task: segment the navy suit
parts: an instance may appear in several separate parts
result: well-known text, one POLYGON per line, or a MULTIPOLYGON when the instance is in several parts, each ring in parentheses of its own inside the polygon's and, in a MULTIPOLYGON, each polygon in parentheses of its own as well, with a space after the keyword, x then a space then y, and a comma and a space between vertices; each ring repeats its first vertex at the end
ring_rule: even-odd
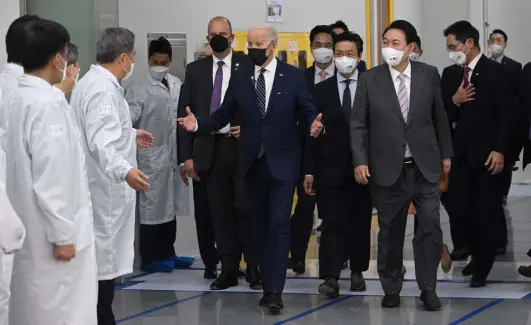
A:
POLYGON ((241 128, 239 147, 239 168, 245 180, 245 194, 246 204, 252 219, 263 283, 264 293, 281 293, 284 287, 290 242, 290 218, 295 186, 301 175, 301 139, 298 126, 300 113, 304 111, 310 126, 317 114, 302 70, 277 60, 277 66, 265 116, 263 118, 258 106, 254 82, 255 78, 255 65, 246 65, 234 70, 221 108, 211 115, 198 118, 198 132, 203 133, 213 132, 227 124, 238 112, 241 128), (263 158, 257 160, 257 154, 263 141, 265 154, 263 158))

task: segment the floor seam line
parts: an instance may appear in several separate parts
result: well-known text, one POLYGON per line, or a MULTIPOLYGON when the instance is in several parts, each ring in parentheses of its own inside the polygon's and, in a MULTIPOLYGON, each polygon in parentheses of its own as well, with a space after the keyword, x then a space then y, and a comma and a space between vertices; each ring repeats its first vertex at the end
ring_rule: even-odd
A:
POLYGON ((338 303, 349 299, 355 296, 343 296, 341 297, 336 299, 320 305, 316 307, 310 309, 306 311, 296 315, 284 320, 275 323, 272 325, 278 325, 287 324, 287 323, 307 316, 312 314, 316 312, 327 308, 338 303))
POLYGON ((465 322, 487 310, 499 304, 505 300, 503 299, 496 299, 485 305, 465 315, 449 324, 450 325, 456 325, 461 324, 465 322))

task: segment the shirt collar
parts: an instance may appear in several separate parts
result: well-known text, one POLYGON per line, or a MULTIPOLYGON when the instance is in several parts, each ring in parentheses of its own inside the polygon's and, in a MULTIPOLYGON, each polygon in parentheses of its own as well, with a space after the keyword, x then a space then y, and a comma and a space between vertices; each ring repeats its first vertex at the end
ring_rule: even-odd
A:
MULTIPOLYGON (((335 64, 333 60, 330 65, 325 69, 324 69, 324 71, 326 71, 328 75, 333 76, 335 72, 335 64)), ((315 67, 316 74, 320 74, 320 73, 323 69, 319 68, 316 64, 315 67)))
POLYGON ((17 64, 11 63, 5 63, 3 68, 3 72, 16 75, 16 76, 20 76, 24 75, 24 71, 23 67, 17 64))
MULTIPOLYGON (((391 75, 393 81, 395 81, 401 73, 393 67, 389 66, 390 71, 391 75)), ((410 79, 411 79, 411 64, 409 61, 408 64, 406 68, 402 74, 403 74, 410 79)))
MULTIPOLYGON (((272 61, 265 67, 264 68, 266 71, 275 73, 277 66, 277 59, 275 56, 272 61)), ((259 73, 259 71, 263 68, 259 66, 255 66, 255 75, 259 73)))
POLYGON ((223 61, 226 66, 231 67, 232 61, 233 52, 232 51, 222 60, 218 59, 214 54, 212 55, 213 61, 213 65, 216 69, 219 61, 223 61))
POLYGON ((122 89, 123 89, 118 80, 110 71, 103 67, 99 65, 92 65, 91 68, 91 70, 93 70, 100 74, 107 76, 113 82, 117 88, 122 89))
POLYGON ((50 89, 51 91, 52 86, 49 82, 39 77, 37 77, 32 75, 24 74, 19 80, 19 84, 23 86, 33 87, 37 88, 46 89, 50 89))
POLYGON ((504 54, 502 54, 497 58, 493 60, 497 61, 498 63, 502 63, 502 62, 504 58, 504 54))
POLYGON ((479 53, 468 65, 468 67, 472 70, 474 70, 476 66, 483 54, 481 53, 479 53))
MULTIPOLYGON (((358 79, 359 73, 358 69, 355 69, 355 71, 353 75, 349 78, 350 80, 357 81, 358 79)), ((347 79, 342 75, 339 73, 337 73, 337 78, 339 84, 347 79)))

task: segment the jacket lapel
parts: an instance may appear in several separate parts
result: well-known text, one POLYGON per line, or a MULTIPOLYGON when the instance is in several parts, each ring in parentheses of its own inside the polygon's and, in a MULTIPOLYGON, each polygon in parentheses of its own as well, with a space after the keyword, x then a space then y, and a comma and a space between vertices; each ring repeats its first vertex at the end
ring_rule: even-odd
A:
POLYGON ((387 65, 382 67, 382 71, 376 78, 377 83, 382 87, 382 93, 390 95, 382 97, 386 98, 392 105, 392 109, 395 113, 405 125, 405 122, 401 111, 400 106, 391 74, 387 65))
POLYGON ((277 98, 279 94, 281 89, 283 89, 283 85, 285 77, 284 76, 284 63, 277 59, 277 66, 274 78, 272 89, 270 94, 269 101, 267 107, 265 118, 269 115, 271 111, 274 107, 274 102, 277 98))
POLYGON ((476 82, 478 77, 481 73, 485 60, 488 60, 486 56, 482 55, 481 56, 473 70, 470 82, 471 84, 476 85, 476 82))

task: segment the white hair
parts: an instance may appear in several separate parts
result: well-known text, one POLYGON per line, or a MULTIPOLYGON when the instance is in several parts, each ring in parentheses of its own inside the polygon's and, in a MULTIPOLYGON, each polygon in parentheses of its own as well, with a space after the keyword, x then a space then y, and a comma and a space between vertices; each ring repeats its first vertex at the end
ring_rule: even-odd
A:
POLYGON ((261 25, 256 25, 251 27, 249 30, 249 32, 253 31, 254 30, 265 30, 269 31, 270 39, 271 40, 276 42, 277 40, 278 42, 278 33, 276 29, 273 25, 265 24, 259 24, 261 25))
POLYGON ((206 47, 209 46, 209 42, 205 40, 203 41, 198 44, 197 44, 196 48, 196 52, 200 52, 200 53, 204 52, 206 47))

